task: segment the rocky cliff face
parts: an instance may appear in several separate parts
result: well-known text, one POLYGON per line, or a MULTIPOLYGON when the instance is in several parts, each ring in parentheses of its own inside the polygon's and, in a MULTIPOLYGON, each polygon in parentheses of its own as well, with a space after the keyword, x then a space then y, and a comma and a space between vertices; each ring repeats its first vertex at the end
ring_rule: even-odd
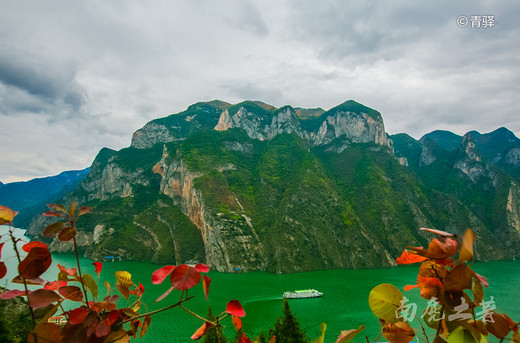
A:
MULTIPOLYGON (((238 268, 244 271, 252 269, 263 269, 263 261, 257 257, 262 255, 262 245, 251 223, 251 219, 246 215, 239 201, 235 195, 233 207, 241 209, 232 213, 235 218, 230 219, 223 217, 223 213, 216 213, 205 204, 201 191, 194 187, 195 179, 203 176, 202 172, 190 172, 184 162, 179 158, 167 164, 168 152, 165 146, 162 158, 153 169, 161 175, 160 192, 171 199, 200 231, 203 240, 206 259, 210 266, 220 271, 231 272, 238 268)), ((228 166, 227 168, 221 168, 219 172, 233 168, 228 166)))
POLYGON ((171 120, 154 121, 147 124, 141 129, 134 133, 131 146, 140 149, 148 148, 159 142, 164 143, 186 139, 187 133, 198 129, 222 131, 234 128, 244 129, 250 138, 262 141, 269 140, 283 133, 295 133, 300 137, 308 140, 310 144, 315 146, 328 144, 339 138, 351 143, 374 143, 392 148, 391 140, 385 131, 384 124, 381 116, 378 112, 352 101, 348 101, 326 112, 316 116, 311 116, 307 119, 301 119, 297 114, 296 110, 289 105, 278 109, 253 102, 246 102, 232 106, 222 102, 218 102, 219 106, 213 108, 210 104, 202 109, 208 114, 207 120, 199 120, 201 113, 194 113, 194 108, 178 115, 167 117, 171 120), (183 125, 190 128, 183 130, 183 125), (197 121, 196 126, 191 121, 197 121))

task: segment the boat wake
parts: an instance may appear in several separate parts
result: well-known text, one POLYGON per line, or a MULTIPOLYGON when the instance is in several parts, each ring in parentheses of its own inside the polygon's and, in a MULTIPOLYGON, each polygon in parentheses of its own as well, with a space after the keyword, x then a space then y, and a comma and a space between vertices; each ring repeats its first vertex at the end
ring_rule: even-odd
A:
POLYGON ((244 301, 244 304, 261 302, 276 301, 283 300, 283 297, 279 296, 274 296, 270 297, 266 297, 252 298, 244 301))

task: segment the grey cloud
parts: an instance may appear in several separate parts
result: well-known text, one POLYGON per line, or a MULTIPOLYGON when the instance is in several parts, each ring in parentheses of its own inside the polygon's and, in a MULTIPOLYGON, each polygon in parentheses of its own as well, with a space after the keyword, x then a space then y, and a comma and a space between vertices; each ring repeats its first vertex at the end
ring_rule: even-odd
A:
POLYGON ((231 21, 237 28, 241 29, 258 36, 264 36, 269 33, 269 29, 262 16, 258 9, 250 2, 242 1, 234 3, 238 6, 238 10, 233 17, 228 17, 231 21))
POLYGON ((0 153, 10 158, 12 163, 0 165, 1 173, 22 179, 46 169, 48 175, 67 169, 85 168, 102 146, 118 149, 128 145, 133 132, 153 118, 179 112, 198 101, 215 98, 234 103, 249 99, 260 100, 278 107, 284 105, 330 108, 351 98, 380 111, 389 133, 406 132, 416 137, 437 128, 453 130, 460 134, 473 128, 485 133, 503 125, 516 132, 520 131, 517 96, 520 92, 520 44, 520 5, 517 1, 463 0, 415 1, 411 0, 353 1, 238 1, 177 1, 159 0, 147 5, 137 0, 51 2, 3 0, 0 18, 0 125, 8 134, 0 135, 0 153), (463 29, 456 26, 457 15, 495 14, 496 26, 490 30, 463 29), (76 157, 58 160, 55 155, 76 157))
MULTIPOLYGON (((69 106, 74 110, 78 110, 84 104, 84 93, 76 82, 75 77, 76 71, 71 64, 58 65, 44 60, 35 56, 28 56, 27 52, 20 52, 16 54, 12 52, 8 54, 4 53, 0 53, 0 82, 6 86, 5 89, 8 90, 13 87, 30 95, 36 98, 32 102, 54 103, 57 102, 65 104, 69 106)), ((13 94, 12 90, 6 97, 5 93, 2 103, 11 103, 14 107, 7 111, 4 104, 4 113, 9 114, 17 108, 22 109, 26 109, 26 101, 20 103, 18 108, 10 98, 13 94)))
POLYGON ((238 101, 247 100, 257 100, 268 103, 268 104, 275 105, 283 101, 284 96, 282 91, 276 88, 271 85, 264 85, 254 84, 250 82, 243 82, 245 83, 240 83, 224 85, 221 87, 229 91, 234 98, 239 99, 238 101))

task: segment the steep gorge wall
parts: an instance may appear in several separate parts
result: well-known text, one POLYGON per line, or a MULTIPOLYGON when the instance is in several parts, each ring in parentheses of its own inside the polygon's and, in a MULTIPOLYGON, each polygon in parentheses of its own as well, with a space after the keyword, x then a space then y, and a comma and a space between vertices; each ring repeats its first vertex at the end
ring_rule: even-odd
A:
MULTIPOLYGON (((205 204, 201 191, 194 187, 195 179, 204 175, 199 172, 190 172, 182 159, 168 159, 168 152, 165 148, 162 158, 153 169, 162 176, 160 192, 172 199, 174 205, 179 207, 182 211, 201 232, 205 249, 206 261, 210 266, 218 271, 231 272, 238 268, 244 271, 251 269, 262 269, 263 261, 257 257, 262 256, 262 245, 249 222, 249 230, 241 230, 241 227, 221 216, 205 204)), ((241 216, 248 218, 242 212, 241 216)))

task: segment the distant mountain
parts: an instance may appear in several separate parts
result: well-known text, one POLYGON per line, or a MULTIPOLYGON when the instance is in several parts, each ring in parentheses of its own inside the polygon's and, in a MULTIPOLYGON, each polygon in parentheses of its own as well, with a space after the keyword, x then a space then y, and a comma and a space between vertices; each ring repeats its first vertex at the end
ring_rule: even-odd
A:
POLYGON ((4 185, 0 180, 0 187, 1 189, 4 185))
POLYGON ((422 143, 427 139, 431 139, 434 142, 440 147, 445 150, 452 151, 458 149, 462 141, 462 137, 453 133, 449 131, 441 130, 435 130, 423 136, 419 141, 422 143))
POLYGON ((46 204, 54 202, 62 197, 67 193, 76 188, 82 180, 86 177, 90 170, 90 167, 85 169, 76 171, 67 171, 55 176, 33 179, 29 181, 8 183, 0 187, 0 204, 7 206, 15 210, 20 212, 15 218, 14 223, 18 228, 27 228, 30 222, 35 215, 40 214, 47 208, 46 204))
MULTIPOLYGON (((471 136, 478 150, 485 161, 492 163, 508 172, 517 179, 520 179, 520 139, 515 136, 511 131, 503 127, 492 132, 483 134, 476 131, 471 131, 466 134, 471 136)), ((436 145, 445 150, 449 151, 453 151, 459 148, 463 138, 448 131, 437 130, 423 136, 419 141, 423 143, 430 138, 436 145)))
MULTIPOLYGON (((106 255, 117 255, 127 259, 176 264, 192 259, 203 261, 218 271, 265 270, 280 273, 339 268, 359 268, 392 266, 406 245, 425 246, 432 235, 419 230, 420 226, 443 229, 460 235, 470 226, 477 237, 476 259, 506 259, 517 255, 520 248, 520 182, 509 172, 519 164, 499 164, 516 148, 514 144, 491 160, 478 148, 478 144, 490 145, 470 134, 461 137, 447 132, 435 132, 418 141, 405 134, 387 136, 381 113, 351 100, 329 110, 293 108, 289 106, 278 108, 256 101, 246 101, 235 105, 220 101, 197 103, 180 113, 153 120, 134 133, 130 147, 117 151, 102 149, 96 158, 89 174, 75 189, 59 201, 66 203, 76 200, 95 209, 93 214, 81 217, 79 224, 78 243, 86 257, 101 258, 106 255)), ((38 236, 50 219, 38 217, 30 224, 29 235, 38 236)), ((72 245, 54 240, 49 245, 55 251, 69 252, 72 245)))

